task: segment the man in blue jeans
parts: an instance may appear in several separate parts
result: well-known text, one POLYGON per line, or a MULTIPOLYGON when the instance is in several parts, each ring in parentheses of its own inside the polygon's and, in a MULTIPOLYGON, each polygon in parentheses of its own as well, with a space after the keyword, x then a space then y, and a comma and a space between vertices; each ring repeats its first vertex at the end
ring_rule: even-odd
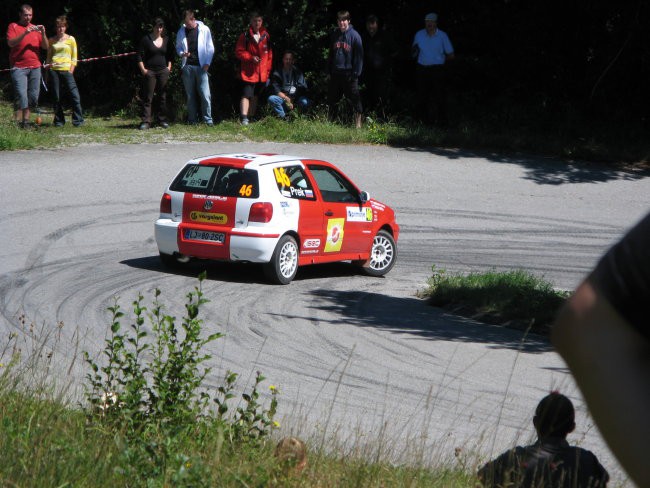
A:
POLYGON ((37 106, 40 92, 41 74, 40 50, 47 50, 49 45, 44 26, 32 24, 33 10, 30 5, 24 4, 19 8, 19 21, 8 26, 6 38, 10 50, 9 57, 11 69, 11 75, 15 96, 14 106, 15 110, 14 119, 24 127, 28 127, 30 123, 30 107, 37 106))
POLYGON ((195 19, 194 10, 185 10, 184 15, 184 24, 177 33, 176 50, 178 54, 182 59, 182 78, 187 98, 188 121, 191 125, 197 123, 199 117, 197 98, 200 99, 201 110, 200 115, 207 126, 213 126, 213 120, 211 114, 211 97, 208 72, 214 53, 214 47, 210 29, 202 22, 195 19))

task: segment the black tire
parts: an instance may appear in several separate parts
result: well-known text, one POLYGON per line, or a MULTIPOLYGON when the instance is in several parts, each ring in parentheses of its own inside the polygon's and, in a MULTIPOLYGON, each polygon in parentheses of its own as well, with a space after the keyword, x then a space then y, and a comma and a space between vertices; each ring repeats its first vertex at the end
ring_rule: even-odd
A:
POLYGON ((289 235, 285 235, 280 238, 275 249, 270 262, 264 265, 264 272, 267 278, 272 282, 278 284, 289 284, 294 278, 297 272, 298 266, 298 257, 299 249, 295 239, 289 235))
POLYGON ((395 241, 390 233, 385 230, 380 230, 374 237, 369 260, 364 263, 363 269, 366 274, 377 277, 385 275, 392 269, 397 257, 397 247, 395 241))
POLYGON ((186 261, 179 261, 177 254, 167 254, 160 252, 160 259, 164 266, 171 268, 178 268, 182 266, 186 261))

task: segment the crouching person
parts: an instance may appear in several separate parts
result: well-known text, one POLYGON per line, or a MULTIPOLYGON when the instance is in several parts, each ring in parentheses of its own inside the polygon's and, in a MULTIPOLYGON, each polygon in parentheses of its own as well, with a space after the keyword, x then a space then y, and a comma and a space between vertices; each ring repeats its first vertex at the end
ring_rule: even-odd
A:
POLYGON ((308 87, 302 72, 295 64, 295 57, 292 51, 287 51, 283 53, 282 62, 282 67, 274 70, 271 77, 271 90, 272 94, 268 97, 268 102, 276 115, 281 119, 287 119, 287 113, 297 108, 304 110, 309 107, 310 102, 306 95, 308 87))

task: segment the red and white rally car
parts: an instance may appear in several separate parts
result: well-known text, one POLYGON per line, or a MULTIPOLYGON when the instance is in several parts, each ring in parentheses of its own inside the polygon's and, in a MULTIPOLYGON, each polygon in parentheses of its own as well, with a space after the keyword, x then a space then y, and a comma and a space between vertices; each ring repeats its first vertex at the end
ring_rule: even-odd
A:
POLYGON ((193 159, 186 164, 172 181, 162 197, 159 217, 155 224, 155 236, 161 259, 167 266, 187 261, 191 258, 263 263, 266 276, 273 282, 286 285, 295 277, 298 266, 338 261, 350 261, 362 267, 368 275, 382 276, 392 269, 396 259, 399 228, 392 208, 370 198, 367 192, 361 191, 334 165, 328 162, 273 154, 221 154, 193 159))

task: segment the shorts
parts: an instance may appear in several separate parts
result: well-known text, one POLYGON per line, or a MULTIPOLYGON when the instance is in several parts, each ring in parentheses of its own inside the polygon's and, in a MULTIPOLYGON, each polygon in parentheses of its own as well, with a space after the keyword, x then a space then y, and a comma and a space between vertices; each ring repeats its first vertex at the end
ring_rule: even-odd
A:
POLYGON ((243 98, 251 98, 257 96, 263 92, 267 85, 267 83, 261 82, 256 83, 248 82, 243 82, 242 95, 243 98))

